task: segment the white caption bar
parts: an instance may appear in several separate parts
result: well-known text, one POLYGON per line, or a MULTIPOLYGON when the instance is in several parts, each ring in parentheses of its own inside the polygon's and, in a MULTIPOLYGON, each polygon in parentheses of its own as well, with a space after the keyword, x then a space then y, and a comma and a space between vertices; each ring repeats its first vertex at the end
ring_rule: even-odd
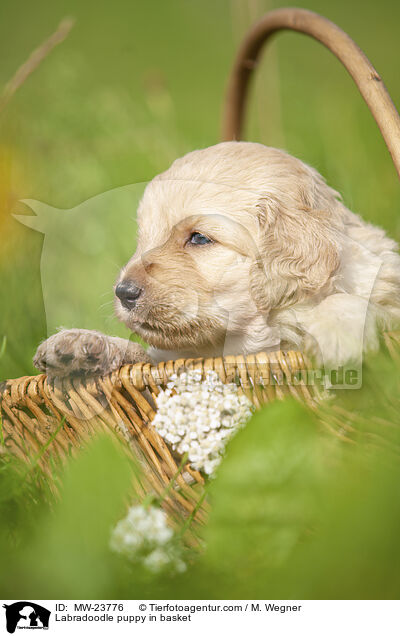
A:
POLYGON ((231 600, 187 601, 132 600, 124 601, 92 601, 70 600, 48 601, 7 600, 1 602, 1 634, 13 633, 17 636, 28 636, 31 630, 35 630, 37 636, 42 632, 46 634, 97 634, 101 635, 128 634, 162 634, 174 636, 180 633, 204 636, 205 630, 225 630, 230 629, 244 633, 254 629, 254 634, 269 634, 275 636, 322 636, 344 636, 358 634, 375 636, 380 633, 390 636, 400 634, 400 601, 246 601, 231 600))

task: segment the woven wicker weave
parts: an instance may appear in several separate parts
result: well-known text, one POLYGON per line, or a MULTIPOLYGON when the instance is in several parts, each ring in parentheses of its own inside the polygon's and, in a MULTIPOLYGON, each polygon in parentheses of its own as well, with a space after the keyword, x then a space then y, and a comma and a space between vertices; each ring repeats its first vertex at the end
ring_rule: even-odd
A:
MULTIPOLYGON (((179 360, 152 366, 148 364, 127 365, 108 376, 85 379, 71 379, 52 387, 44 374, 7 381, 0 392, 0 412, 2 419, 2 433, 5 447, 24 460, 35 459, 45 472, 50 472, 52 465, 75 453, 88 437, 98 430, 106 430, 122 438, 143 467, 142 475, 137 477, 136 490, 144 497, 150 493, 163 496, 163 505, 173 520, 179 521, 184 516, 191 516, 201 523, 206 513, 203 497, 203 476, 187 465, 183 467, 151 425, 154 414, 154 401, 161 387, 165 387, 168 377, 184 369, 215 370, 223 382, 237 382, 240 391, 246 394, 257 408, 263 403, 291 395, 315 408, 319 399, 318 388, 298 379, 296 374, 308 368, 308 363, 300 352, 291 351, 249 356, 233 356, 203 360, 179 360)), ((324 44, 338 57, 353 77, 379 126, 400 175, 400 120, 380 77, 366 57, 349 37, 335 25, 314 13, 299 9, 281 9, 268 14, 249 31, 240 49, 231 74, 225 109, 223 138, 239 140, 250 76, 255 66, 262 46, 277 30, 290 29, 310 35, 324 44)), ((387 346, 395 347, 390 338, 387 346)))
MULTIPOLYGON (((176 475, 175 487, 171 488, 163 503, 170 514, 182 516, 192 513, 202 495, 203 477, 187 465, 179 475, 179 461, 150 424, 155 415, 154 403, 160 389, 165 387, 169 377, 186 369, 202 370, 203 377, 208 370, 215 370, 223 382, 237 382, 239 392, 245 393, 256 406, 290 394, 313 407, 318 401, 318 389, 314 386, 307 386, 301 374, 309 365, 301 353, 291 351, 249 356, 230 356, 223 358, 173 361, 152 366, 148 364, 127 365, 107 376, 82 380, 78 378, 66 380, 54 386, 48 382, 45 374, 8 381, 0 398, 4 445, 25 461, 37 455, 39 464, 44 471, 49 471, 49 463, 54 464, 75 453, 85 440, 96 431, 105 430, 110 431, 122 438, 143 467, 143 477, 134 485, 144 496, 150 492, 160 495, 176 475)), ((199 521, 204 515, 200 508, 196 513, 199 521)))

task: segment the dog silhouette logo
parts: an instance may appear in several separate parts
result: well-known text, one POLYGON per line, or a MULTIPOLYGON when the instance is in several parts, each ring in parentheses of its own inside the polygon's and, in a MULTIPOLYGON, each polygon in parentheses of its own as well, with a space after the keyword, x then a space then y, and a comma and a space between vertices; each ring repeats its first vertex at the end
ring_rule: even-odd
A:
MULTIPOLYGON (((48 336, 55 333, 60 326, 93 329, 107 333, 112 319, 114 295, 113 288, 121 265, 125 263, 131 255, 137 228, 134 214, 147 183, 139 183, 114 189, 97 195, 69 209, 57 209, 39 201, 26 199, 22 201, 35 215, 13 215, 18 222, 44 235, 40 266, 42 290, 48 336), (99 276, 99 263, 104 264, 99 276)), ((116 326, 117 335, 123 335, 127 329, 116 326)))
POLYGON ((9 605, 5 604, 3 606, 6 612, 6 627, 8 632, 12 634, 17 629, 48 629, 49 621, 51 612, 47 609, 37 604, 30 601, 20 601, 9 605))

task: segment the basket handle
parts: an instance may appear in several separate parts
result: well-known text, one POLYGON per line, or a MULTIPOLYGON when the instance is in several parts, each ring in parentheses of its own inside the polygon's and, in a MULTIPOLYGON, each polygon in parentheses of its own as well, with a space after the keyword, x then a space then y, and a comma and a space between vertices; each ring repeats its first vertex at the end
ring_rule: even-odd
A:
POLYGON ((293 30, 310 36, 322 43, 341 61, 357 85, 361 94, 375 119, 390 153, 397 172, 400 178, 400 119, 397 111, 381 78, 364 53, 347 34, 332 22, 316 13, 307 10, 294 8, 285 8, 269 12, 248 31, 240 47, 230 75, 224 107, 223 118, 222 137, 224 141, 240 139, 241 135, 250 79, 263 46, 275 32, 283 30, 293 30))

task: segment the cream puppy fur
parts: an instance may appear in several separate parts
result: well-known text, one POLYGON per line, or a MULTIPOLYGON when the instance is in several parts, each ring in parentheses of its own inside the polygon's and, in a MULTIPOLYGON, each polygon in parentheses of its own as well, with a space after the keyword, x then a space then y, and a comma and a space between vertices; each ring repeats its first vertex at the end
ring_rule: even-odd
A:
POLYGON ((136 252, 122 270, 116 285, 116 312, 119 319, 152 346, 146 354, 139 345, 91 331, 74 329, 60 331, 41 344, 34 359, 35 366, 55 377, 77 372, 106 373, 126 362, 184 357, 204 357, 295 348, 303 350, 320 365, 337 366, 359 360, 363 352, 378 349, 378 329, 394 327, 400 320, 400 259, 395 242, 386 236, 383 230, 367 223, 344 206, 338 193, 328 186, 317 171, 283 151, 248 142, 228 142, 190 153, 174 162, 167 171, 155 177, 146 188, 138 210, 139 235, 136 252))

